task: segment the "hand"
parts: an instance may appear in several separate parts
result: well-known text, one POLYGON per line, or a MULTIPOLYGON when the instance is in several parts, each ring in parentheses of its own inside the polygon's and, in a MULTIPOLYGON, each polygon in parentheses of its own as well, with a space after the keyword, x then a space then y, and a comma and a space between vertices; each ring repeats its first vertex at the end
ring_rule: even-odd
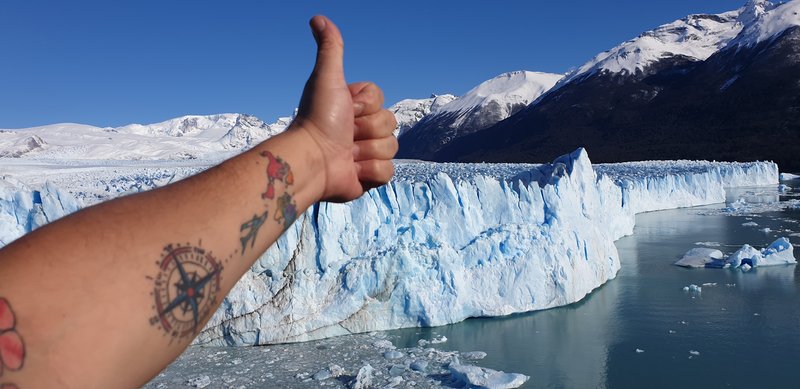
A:
POLYGON ((318 47, 316 65, 304 89, 297 116, 293 124, 293 130, 306 131, 316 143, 323 158, 325 183, 321 200, 341 202, 349 201, 359 197, 367 190, 387 183, 395 172, 391 160, 398 149, 398 143, 392 133, 397 123, 392 113, 382 108, 384 102, 382 90, 372 83, 362 82, 347 85, 344 76, 343 61, 344 45, 339 29, 326 17, 316 16, 309 21, 318 47))

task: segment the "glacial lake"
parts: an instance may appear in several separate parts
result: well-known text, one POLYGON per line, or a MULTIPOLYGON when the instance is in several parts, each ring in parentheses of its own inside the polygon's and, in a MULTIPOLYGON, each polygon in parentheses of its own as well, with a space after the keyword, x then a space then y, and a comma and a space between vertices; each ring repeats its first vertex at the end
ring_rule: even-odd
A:
MULTIPOLYGON (((439 348, 466 351, 480 350, 488 354, 480 366, 532 376, 524 388, 612 388, 741 387, 800 388, 796 364, 800 355, 800 268, 796 265, 756 268, 747 272, 725 269, 687 269, 671 265, 690 249, 703 246, 695 243, 708 242, 728 255, 746 243, 761 249, 783 235, 795 244, 796 258, 800 236, 789 236, 800 231, 800 209, 767 212, 751 216, 714 215, 725 204, 637 214, 634 234, 617 241, 622 267, 618 276, 577 303, 564 307, 500 318, 480 318, 442 327, 389 331, 398 347, 412 347, 420 340, 445 335, 448 340, 439 348), (701 294, 685 292, 683 288, 691 284, 701 285, 701 294), (742 226, 747 222, 756 222, 758 226, 742 226)), ((729 189, 728 202, 744 197, 749 201, 775 201, 779 194, 773 187, 729 189)), ((800 189, 800 180, 785 183, 800 189)), ((792 198, 795 190, 780 200, 792 198)))

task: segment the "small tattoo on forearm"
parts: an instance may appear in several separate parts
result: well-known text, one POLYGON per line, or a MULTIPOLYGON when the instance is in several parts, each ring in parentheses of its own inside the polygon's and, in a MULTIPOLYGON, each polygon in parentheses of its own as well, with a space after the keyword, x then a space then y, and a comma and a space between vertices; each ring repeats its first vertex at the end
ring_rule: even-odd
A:
POLYGON ((268 162, 266 172, 268 181, 266 191, 262 194, 262 198, 267 199, 274 199, 275 195, 275 181, 282 181, 287 187, 293 184, 293 176, 289 164, 279 157, 274 156, 270 151, 265 150, 260 153, 260 155, 267 158, 268 162))
POLYGON ((240 238, 242 247, 241 254, 244 255, 249 242, 250 244, 250 248, 253 248, 258 231, 263 224, 267 220, 268 211, 266 211, 260 215, 254 215, 252 219, 248 221, 241 225, 240 231, 244 231, 247 230, 247 232, 244 236, 240 238))
POLYGON ((287 229, 295 220, 297 216, 297 212, 296 205, 290 194, 286 191, 282 196, 278 198, 277 203, 277 209, 275 213, 274 219, 279 223, 283 223, 283 230, 287 229))
POLYGON ((196 246, 166 245, 162 257, 157 263, 159 269, 154 281, 153 293, 155 315, 149 319, 150 324, 159 328, 175 340, 196 335, 200 329, 199 324, 211 314, 216 307, 217 295, 220 289, 222 266, 211 252, 196 246))
MULTIPOLYGON (((285 231, 296 220, 298 212, 296 204, 288 190, 290 186, 294 184, 294 178, 290 165, 280 157, 267 150, 259 152, 260 156, 264 157, 268 160, 266 169, 267 183, 265 191, 261 194, 261 198, 265 200, 275 200, 277 191, 279 187, 278 183, 283 183, 283 193, 277 197, 276 203, 276 209, 273 216, 273 220, 277 222, 285 231)), ((268 210, 260 215, 256 214, 250 219, 244 222, 240 227, 240 233, 244 233, 240 237, 240 242, 242 247, 241 255, 245 254, 248 245, 253 248, 259 230, 267 219, 268 210)))
MULTIPOLYGON (((16 330, 16 315, 7 299, 0 297, 0 377, 1 379, 5 370, 12 371, 17 371, 23 368, 25 356, 25 348, 23 339, 16 330)), ((11 383, 5 382, 0 384, 0 389, 10 389, 17 387, 11 383)))

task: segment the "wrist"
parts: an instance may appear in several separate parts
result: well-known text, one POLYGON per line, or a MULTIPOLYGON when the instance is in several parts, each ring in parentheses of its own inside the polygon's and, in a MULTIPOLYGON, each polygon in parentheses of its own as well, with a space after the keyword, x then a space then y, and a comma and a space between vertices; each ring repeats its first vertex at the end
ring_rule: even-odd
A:
POLYGON ((296 159, 293 163, 298 165, 297 173, 299 173, 297 190, 298 192, 296 196, 301 196, 309 206, 319 201, 323 198, 325 189, 327 184, 326 165, 324 150, 318 139, 314 136, 313 131, 309 126, 314 126, 310 123, 306 123, 302 120, 295 120, 283 134, 289 143, 290 149, 298 151, 296 159))

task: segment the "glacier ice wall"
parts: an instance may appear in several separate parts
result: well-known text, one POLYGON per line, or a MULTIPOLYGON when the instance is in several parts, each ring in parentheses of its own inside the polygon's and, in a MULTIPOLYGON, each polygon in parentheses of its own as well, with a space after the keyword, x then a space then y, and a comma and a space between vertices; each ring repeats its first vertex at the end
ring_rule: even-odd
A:
MULTIPOLYGON (((348 204, 319 203, 302 215, 283 237, 254 264, 229 294, 195 343, 214 345, 250 345, 300 341, 365 331, 454 323, 470 317, 501 315, 560 306, 575 302, 616 275, 620 265, 614 240, 633 232, 635 213, 725 201, 724 187, 778 184, 778 169, 774 163, 725 163, 678 161, 628 163, 592 166, 585 151, 580 149, 549 164, 474 164, 398 163, 396 179, 348 204)), ((86 178, 59 177, 58 185, 48 181, 35 185, 4 174, 0 179, 0 246, 39 226, 80 208, 84 204, 66 191, 79 195, 87 191, 107 199, 86 187, 86 178)), ((150 182, 164 175, 163 168, 150 171, 137 168, 125 174, 126 182, 150 182)), ((195 170, 175 167, 174 179, 190 174, 195 170)))
POLYGON ((9 177, 0 177, 0 248, 24 234, 77 210, 81 207, 78 201, 69 193, 50 182, 46 182, 39 190, 32 189, 23 183, 9 177))
POLYGON ((637 212, 724 202, 726 186, 778 184, 777 165, 770 163, 656 162, 592 166, 585 151, 580 149, 547 165, 473 165, 414 163, 397 164, 397 178, 388 185, 371 191, 359 200, 346 204, 321 203, 305 213, 278 243, 264 254, 230 293, 195 343, 214 345, 246 345, 301 341, 358 332, 453 323, 470 317, 503 315, 565 305, 577 301, 616 275, 620 265, 613 241, 632 232, 637 212))

